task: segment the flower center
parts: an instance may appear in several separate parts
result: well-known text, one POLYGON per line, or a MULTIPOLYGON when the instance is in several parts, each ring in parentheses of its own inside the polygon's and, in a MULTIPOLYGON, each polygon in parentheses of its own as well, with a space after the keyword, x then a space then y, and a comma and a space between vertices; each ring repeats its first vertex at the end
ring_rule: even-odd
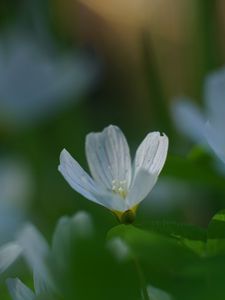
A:
POLYGON ((113 192, 118 194, 123 198, 125 198, 127 195, 127 181, 125 180, 114 180, 116 179, 112 180, 112 190, 113 192))

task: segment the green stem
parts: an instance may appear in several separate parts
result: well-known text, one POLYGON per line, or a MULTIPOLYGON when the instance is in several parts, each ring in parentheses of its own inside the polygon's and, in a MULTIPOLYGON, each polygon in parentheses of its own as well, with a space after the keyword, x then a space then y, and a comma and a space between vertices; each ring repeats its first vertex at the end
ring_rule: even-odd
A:
POLYGON ((143 295, 143 299, 146 300, 150 300, 150 299, 147 289, 145 280, 144 275, 141 268, 140 264, 137 258, 134 258, 135 267, 136 267, 138 275, 140 282, 141 287, 143 295))

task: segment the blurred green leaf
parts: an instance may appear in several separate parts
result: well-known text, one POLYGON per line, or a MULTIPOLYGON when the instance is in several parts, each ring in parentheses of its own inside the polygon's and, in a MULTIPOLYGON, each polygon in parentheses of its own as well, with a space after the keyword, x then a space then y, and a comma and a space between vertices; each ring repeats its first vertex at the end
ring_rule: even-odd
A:
POLYGON ((194 226, 188 224, 184 224, 166 221, 152 221, 146 223, 144 228, 146 228, 149 230, 171 237, 178 239, 181 243, 195 252, 200 255, 202 255, 205 253, 206 241, 207 233, 205 229, 194 226))
MULTIPOLYGON (((72 300, 76 299, 83 300, 90 299, 103 300, 107 299, 111 300, 120 299, 129 299, 137 300, 141 298, 139 280, 133 263, 129 261, 122 263, 117 261, 117 260, 105 245, 105 238, 101 235, 97 234, 89 238, 76 237, 74 241, 70 239, 70 245, 68 254, 66 267, 63 269, 57 269, 57 266, 52 266, 53 271, 57 285, 62 292, 66 300, 72 300)), ((67 245, 68 249, 68 243, 64 240, 63 242, 67 245)))
POLYGON ((212 218, 208 228, 207 247, 207 254, 210 255, 214 255, 221 254, 225 255, 225 210, 223 210, 219 212, 212 218))
POLYGON ((205 159, 201 160, 197 160, 195 159, 175 156, 169 156, 167 160, 165 168, 163 172, 165 176, 175 177, 184 180, 186 180, 195 184, 206 184, 224 190, 225 186, 225 178, 216 172, 216 170, 208 163, 206 163, 205 159))
POLYGON ((147 275, 150 279, 157 274, 161 273, 161 277, 170 275, 179 274, 182 269, 186 265, 198 260, 198 256, 192 251, 186 247, 177 239, 170 238, 156 233, 151 231, 146 231, 138 229, 133 226, 119 225, 111 230, 109 233, 109 238, 115 237, 119 237, 126 242, 131 249, 133 255, 139 259, 145 270, 147 275))
POLYGON ((136 257, 140 263, 142 269, 147 281, 156 286, 171 293, 176 300, 207 300, 213 299, 222 300, 225 292, 225 288, 222 283, 223 275, 223 267, 225 267, 225 259, 221 257, 213 258, 215 259, 200 256, 195 253, 197 248, 202 246, 203 241, 193 240, 186 240, 187 246, 195 249, 192 251, 186 247, 179 240, 170 238, 151 232, 144 231, 131 226, 121 225, 112 229, 107 237, 111 238, 117 236, 126 242, 132 251, 132 255, 136 257), (189 244, 195 243, 199 246, 189 244))
POLYGON ((169 236, 177 238, 185 238, 193 240, 200 240, 205 241, 207 233, 205 229, 195 226, 188 224, 177 223, 172 221, 149 221, 144 223, 144 228, 169 236))

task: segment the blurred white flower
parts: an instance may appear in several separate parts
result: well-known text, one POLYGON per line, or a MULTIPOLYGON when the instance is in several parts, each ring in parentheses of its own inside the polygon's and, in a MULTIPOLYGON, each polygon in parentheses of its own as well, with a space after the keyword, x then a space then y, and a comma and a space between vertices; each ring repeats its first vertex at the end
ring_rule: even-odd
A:
POLYGON ((64 55, 57 53, 47 53, 46 48, 42 46, 32 37, 19 30, 8 31, 5 36, 0 36, 0 121, 19 126, 29 125, 36 121, 38 121, 50 116, 61 108, 65 107, 68 102, 75 100, 90 88, 96 78, 98 71, 97 63, 83 54, 68 54, 64 55))
POLYGON ((134 165, 132 169, 129 148, 126 140, 120 129, 116 126, 110 125, 100 133, 91 133, 86 136, 86 156, 93 179, 87 174, 65 149, 61 152, 59 170, 72 188, 90 200, 111 209, 122 221, 124 217, 132 222, 138 204, 147 196, 154 186, 166 160, 168 148, 168 139, 166 135, 161 136, 159 132, 153 132, 148 134, 137 150, 134 161, 134 165))
POLYGON ((88 214, 84 212, 79 212, 72 217, 62 217, 59 221, 54 232, 52 242, 52 247, 50 248, 46 240, 36 228, 32 224, 27 224, 19 233, 16 242, 22 249, 22 254, 31 270, 34 274, 35 290, 35 294, 29 290, 17 279, 10 280, 8 285, 13 299, 14 300, 24 299, 19 297, 20 293, 25 292, 25 295, 36 295, 44 292, 49 295, 58 294, 58 289, 54 282, 53 277, 48 265, 48 260, 56 266, 62 273, 68 266, 69 261, 72 254, 71 251, 71 243, 80 237, 87 239, 92 236, 93 230, 92 222, 88 214))
POLYGON ((172 111, 177 128, 195 142, 201 143, 205 146, 209 146, 224 163, 225 161, 225 137, 224 133, 225 127, 225 69, 222 69, 208 76, 205 81, 204 91, 205 111, 203 112, 195 105, 187 99, 179 99, 172 108, 172 111))
POLYGON ((47 296, 49 300, 52 295, 52 292, 51 292, 46 284, 43 280, 38 274, 34 272, 33 276, 34 286, 34 291, 33 291, 19 280, 18 278, 11 278, 7 279, 7 284, 9 292, 13 300, 31 300, 40 299, 39 297, 47 296))

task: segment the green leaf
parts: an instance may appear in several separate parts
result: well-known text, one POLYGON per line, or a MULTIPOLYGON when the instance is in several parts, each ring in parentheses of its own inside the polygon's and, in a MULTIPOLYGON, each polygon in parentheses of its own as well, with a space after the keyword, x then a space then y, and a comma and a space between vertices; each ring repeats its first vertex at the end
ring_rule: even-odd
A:
POLYGON ((207 245, 207 254, 210 255, 216 255, 220 254, 221 255, 225 255, 225 210, 223 210, 219 212, 212 218, 208 228, 207 245))
MULTIPOLYGON (((132 255, 139 263, 143 272, 146 281, 159 288, 166 291, 170 294, 177 300, 211 300, 213 299, 222 300, 225 293, 225 287, 222 283, 224 279, 225 260, 224 257, 203 257, 198 255, 194 252, 184 246, 179 239, 175 239, 151 232, 138 229, 130 225, 121 225, 112 229, 108 235, 108 239, 119 237, 126 243, 131 250, 132 255)), ((192 243, 193 241, 188 240, 187 243, 192 243)), ((196 244, 200 241, 195 240, 196 244)))
POLYGON ((184 238, 192 240, 197 240, 206 241, 207 233, 205 229, 195 226, 187 224, 173 222, 171 221, 152 221, 144 223, 142 227, 155 232, 166 235, 167 236, 178 238, 184 238))
POLYGON ((224 181, 224 177, 218 174, 214 168, 203 160, 194 160, 191 158, 182 157, 174 156, 169 156, 166 163, 163 173, 164 175, 169 176, 176 177, 183 180, 187 180, 194 183, 203 184, 208 184, 209 186, 213 186, 224 190, 225 188, 224 181))
POLYGON ((152 221, 145 223, 143 227, 154 232, 162 234, 166 236, 175 238, 179 240, 182 244, 194 251, 198 254, 200 255, 204 255, 205 253, 206 244, 207 232, 205 229, 197 227, 192 225, 166 221, 152 221))
POLYGON ((66 251, 61 252, 65 263, 57 265, 56 264, 52 265, 52 272, 55 276, 56 283, 66 300, 72 300, 77 299, 81 300, 92 299, 104 300, 127 299, 136 300, 141 298, 141 291, 137 273, 133 262, 128 261, 122 262, 115 258, 105 244, 105 237, 98 233, 92 235, 85 238, 77 235, 73 239, 73 235, 68 234, 64 234, 64 238, 62 241, 62 247, 66 246, 66 251))
POLYGON ((154 232, 141 230, 131 225, 120 225, 111 229, 108 235, 109 238, 120 237, 130 248, 134 256, 139 259, 145 269, 151 269, 150 276, 151 278, 154 272, 158 275, 161 271, 161 276, 172 274, 179 274, 183 267, 192 262, 198 259, 198 255, 186 247, 177 239, 172 238, 161 235, 154 232))

